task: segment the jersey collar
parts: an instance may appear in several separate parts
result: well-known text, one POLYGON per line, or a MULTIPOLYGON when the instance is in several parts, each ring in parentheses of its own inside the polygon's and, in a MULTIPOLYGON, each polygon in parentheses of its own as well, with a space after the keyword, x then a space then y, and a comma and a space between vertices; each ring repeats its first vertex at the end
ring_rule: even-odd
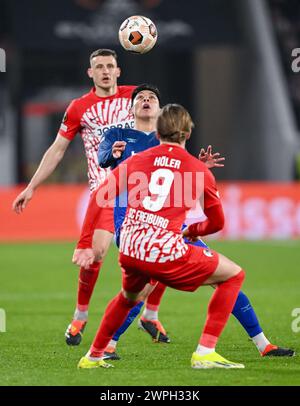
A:
POLYGON ((114 95, 106 96, 102 96, 104 97, 99 96, 96 94, 96 90, 93 86, 91 90, 90 93, 95 99, 99 101, 100 100, 105 100, 112 99, 118 97, 120 93, 119 86, 117 86, 117 91, 114 95))

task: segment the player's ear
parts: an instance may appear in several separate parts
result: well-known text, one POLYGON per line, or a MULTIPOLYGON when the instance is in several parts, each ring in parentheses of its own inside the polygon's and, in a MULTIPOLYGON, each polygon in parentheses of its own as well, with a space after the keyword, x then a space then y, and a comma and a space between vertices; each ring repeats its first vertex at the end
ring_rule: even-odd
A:
POLYGON ((119 78, 121 74, 121 70, 118 66, 117 68, 117 78, 119 78))
POLYGON ((186 140, 188 140, 191 136, 191 132, 193 131, 190 131, 186 133, 186 140))
POLYGON ((90 68, 87 69, 87 76, 88 74, 89 78, 92 78, 93 77, 92 73, 92 69, 90 68))

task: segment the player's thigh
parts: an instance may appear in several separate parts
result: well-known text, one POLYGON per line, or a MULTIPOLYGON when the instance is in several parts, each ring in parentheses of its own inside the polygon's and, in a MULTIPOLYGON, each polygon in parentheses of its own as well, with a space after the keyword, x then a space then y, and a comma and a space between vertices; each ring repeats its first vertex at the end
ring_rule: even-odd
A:
POLYGON ((219 258, 219 260, 218 265, 214 273, 206 280, 204 284, 207 285, 223 282, 236 275, 241 271, 241 267, 231 260, 225 256, 219 253, 218 252, 219 258))
POLYGON ((102 229, 98 229, 94 231, 93 240, 93 247, 96 252, 97 259, 99 260, 104 258, 110 246, 113 236, 113 234, 109 231, 102 229))
POLYGON ((135 293, 137 292, 131 292, 123 290, 123 294, 125 298, 131 301, 136 301, 141 299, 139 299, 141 292, 135 293))
MULTIPOLYGON (((151 278, 147 275, 144 274, 135 268, 121 266, 122 274, 122 288, 123 292, 130 292, 130 294, 135 293, 141 301, 140 297, 146 295, 152 289, 151 284, 151 278)), ((131 297, 128 299, 133 300, 131 297)))

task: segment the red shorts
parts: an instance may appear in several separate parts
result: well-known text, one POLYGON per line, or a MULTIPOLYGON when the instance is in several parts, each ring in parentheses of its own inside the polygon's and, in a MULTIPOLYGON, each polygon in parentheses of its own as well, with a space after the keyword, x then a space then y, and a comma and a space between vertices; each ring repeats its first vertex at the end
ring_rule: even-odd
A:
POLYGON ((125 255, 121 253, 119 258, 123 276, 123 287, 125 291, 137 293, 141 291, 147 283, 153 279, 175 289, 185 291, 194 291, 206 281, 215 271, 219 262, 219 257, 217 252, 205 248, 190 245, 186 254, 182 257, 174 261, 170 261, 165 263, 151 263, 139 260, 125 255))

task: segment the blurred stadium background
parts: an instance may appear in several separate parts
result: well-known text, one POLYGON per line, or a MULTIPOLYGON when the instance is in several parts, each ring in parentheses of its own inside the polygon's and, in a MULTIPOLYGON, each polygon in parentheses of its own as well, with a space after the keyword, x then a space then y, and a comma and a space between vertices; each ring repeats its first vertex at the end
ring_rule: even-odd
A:
MULTIPOLYGON (((297 275, 300 229, 300 74, 292 68, 292 64, 300 69, 300 64, 292 54, 294 49, 300 48, 300 0, 25 0, 0 0, 0 47, 6 51, 6 71, 0 73, 0 241, 3 290, 0 306, 16 316, 10 327, 18 331, 24 320, 28 327, 15 346, 7 338, 7 357, 14 350, 24 351, 22 338, 30 346, 40 346, 35 331, 47 340, 55 328, 55 338, 45 350, 48 372, 55 367, 53 351, 64 357, 66 347, 56 348, 55 339, 62 340, 64 329, 73 308, 76 280, 62 274, 69 268, 72 245, 34 245, 34 242, 76 241, 88 196, 86 162, 80 137, 72 143, 59 167, 45 185, 40 187, 22 217, 11 212, 12 201, 32 176, 44 152, 56 136, 64 111, 70 100, 86 92, 92 86, 86 74, 90 52, 101 47, 117 49, 122 73, 119 84, 137 84, 151 82, 158 85, 163 95, 163 102, 179 102, 189 109, 197 126, 187 149, 196 156, 201 148, 210 144, 227 158, 225 167, 214 171, 219 184, 226 213, 226 228, 216 238, 239 240, 284 239, 289 241, 260 246, 243 243, 217 243, 216 247, 258 269, 250 278, 248 288, 274 337, 282 340, 288 334, 287 345, 295 346, 296 340, 290 329, 290 312, 297 304, 297 275), (159 38, 156 46, 149 54, 140 56, 127 53, 119 46, 117 36, 119 25, 127 17, 136 14, 146 15, 157 24, 159 38), (269 284, 269 276, 273 271, 272 292, 267 311, 263 297, 266 292, 258 289, 260 274, 271 266, 263 277, 264 286, 269 284), (286 264, 276 260, 282 256, 290 260, 285 278, 290 278, 292 286, 283 282, 282 271, 286 264), (40 266, 52 275, 52 282, 39 274, 40 266), (280 296, 282 313, 273 315, 280 296), (26 302, 26 293, 30 294, 31 302, 26 302), (37 318, 31 328, 32 315, 37 318), (49 321, 41 318, 44 311, 49 321), (49 291, 43 297, 45 286, 49 291), (25 316, 22 311, 23 296, 25 316), (40 305, 42 313, 36 313, 40 305), (19 281, 25 277, 24 285, 19 281)), ((85 382, 65 371, 65 380, 55 372, 50 379, 42 363, 36 365, 38 370, 17 375, 13 365, 9 374, 6 369, 4 384, 41 384, 85 382)), ((274 374, 257 384, 296 384, 295 368, 284 379, 277 362, 274 374)), ((150 383, 164 382, 170 384, 197 384, 190 375, 170 381, 156 381, 149 375, 150 383)), ((266 374, 266 369, 256 368, 245 384, 256 384, 256 377, 266 374)), ((18 362, 31 363, 29 346, 18 362)), ((228 377, 219 384, 243 384, 243 380, 228 381, 228 377)), ((67 360, 78 360, 77 354, 68 353, 67 360)), ((177 306, 174 293, 169 302, 177 306)), ((115 253, 109 260, 115 268, 115 253)), ((119 278, 112 289, 118 290, 119 278)), ((201 384, 213 384, 208 379, 201 384)))
POLYGON ((0 0, 0 47, 6 51, 6 72, 0 74, 0 171, 1 221, 0 239, 5 241, 25 238, 42 238, 41 228, 45 231, 45 238, 76 238, 82 202, 86 184, 86 165, 80 138, 73 142, 62 163, 48 182, 56 184, 82 184, 82 188, 46 188, 36 196, 36 200, 22 218, 16 219, 10 212, 10 204, 17 191, 11 188, 17 184, 26 183, 32 176, 44 152, 55 137, 65 108, 71 100, 87 91, 91 85, 86 74, 89 54, 98 47, 112 47, 118 51, 122 75, 119 84, 138 84, 146 81, 156 83, 162 91, 163 102, 180 102, 191 111, 196 124, 194 135, 188 146, 189 151, 196 155, 201 147, 211 144, 226 157, 226 168, 215 171, 219 181, 224 181, 224 203, 227 210, 227 226, 222 236, 233 238, 292 238, 300 236, 300 189, 296 182, 300 177, 300 74, 292 71, 292 50, 300 46, 300 8, 298 0, 201 0, 178 1, 162 0, 44 0, 10 1, 0 0), (150 54, 140 56, 127 53, 119 46, 117 36, 119 24, 131 14, 145 14, 154 20, 159 30, 159 42, 150 54), (55 207, 49 211, 49 195, 52 203, 67 198, 73 203, 58 214, 55 207), (49 231, 48 224, 65 216, 74 222, 61 221, 56 234, 49 231), (32 220, 38 227, 36 232, 32 220))

